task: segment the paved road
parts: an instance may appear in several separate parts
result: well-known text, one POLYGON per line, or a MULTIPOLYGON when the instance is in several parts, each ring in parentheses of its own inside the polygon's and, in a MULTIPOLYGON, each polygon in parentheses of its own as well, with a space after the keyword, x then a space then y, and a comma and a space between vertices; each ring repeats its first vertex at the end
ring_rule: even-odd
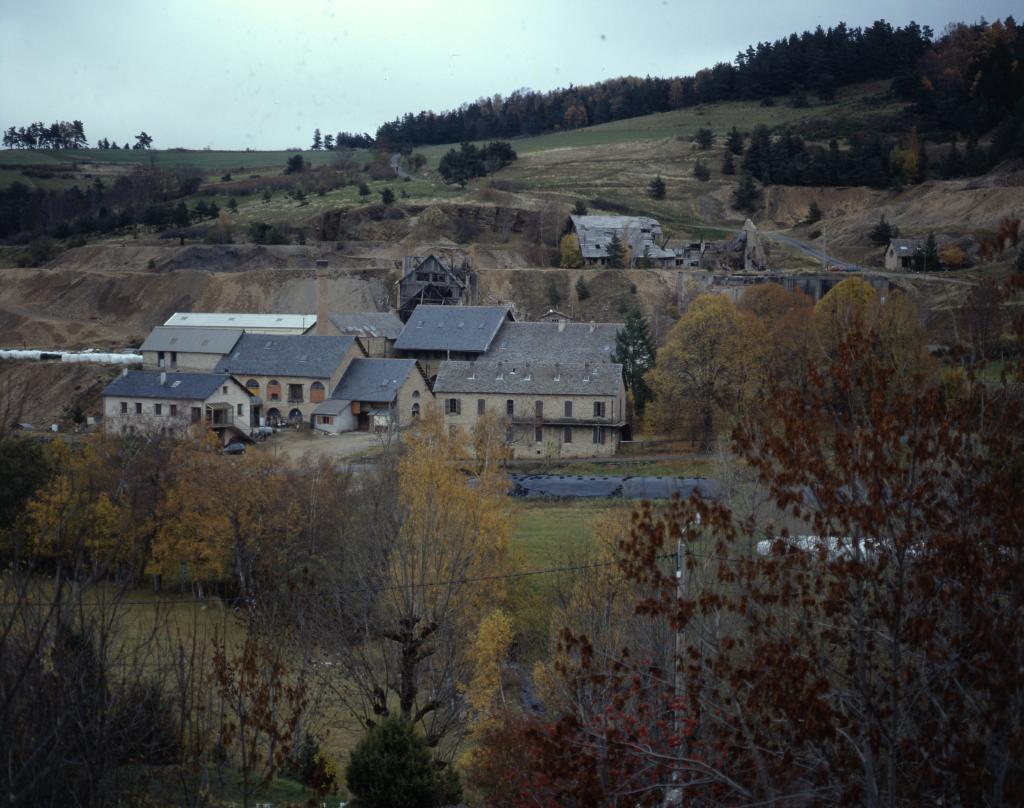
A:
POLYGON ((393 153, 390 160, 390 165, 395 171, 399 178, 412 180, 414 177, 403 169, 401 167, 400 163, 401 155, 398 153, 393 153))
POLYGON ((838 268, 844 271, 862 271, 869 268, 847 262, 834 256, 828 255, 818 248, 812 245, 794 238, 773 231, 761 231, 761 235, 765 238, 783 243, 799 250, 819 260, 823 260, 830 266, 838 268))

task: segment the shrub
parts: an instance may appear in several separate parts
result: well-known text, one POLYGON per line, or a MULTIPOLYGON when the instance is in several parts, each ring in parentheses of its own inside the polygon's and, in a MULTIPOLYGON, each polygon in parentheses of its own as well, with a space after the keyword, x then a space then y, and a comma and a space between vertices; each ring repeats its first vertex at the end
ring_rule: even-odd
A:
POLYGON ((694 165, 693 174, 700 182, 707 182, 710 178, 710 172, 706 165, 702 161, 698 160, 694 165))
POLYGON ((590 295, 588 288, 582 276, 576 281, 575 288, 579 302, 581 302, 586 300, 590 295))
POLYGON ((421 808, 436 808, 444 803, 461 802, 461 790, 456 777, 442 775, 434 765, 425 741, 409 723, 397 717, 389 717, 380 722, 353 748, 346 770, 346 778, 349 790, 355 795, 359 808, 392 808, 396 806, 417 806, 421 808))

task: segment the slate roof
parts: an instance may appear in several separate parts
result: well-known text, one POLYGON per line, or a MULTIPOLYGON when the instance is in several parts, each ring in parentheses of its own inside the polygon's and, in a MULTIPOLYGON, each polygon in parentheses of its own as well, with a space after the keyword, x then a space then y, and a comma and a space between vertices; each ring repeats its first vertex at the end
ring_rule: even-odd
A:
POLYGON ((622 365, 611 363, 602 364, 524 363, 482 361, 441 361, 434 387, 435 395, 450 393, 560 395, 618 395, 622 386, 622 365))
POLYGON ((332 324, 344 335, 371 337, 384 337, 392 340, 397 339, 403 329, 403 323, 395 314, 388 312, 367 312, 363 313, 353 313, 331 314, 329 318, 332 324))
POLYGON ((189 353, 227 354, 232 350, 244 332, 239 328, 221 328, 157 326, 150 333, 140 348, 141 351, 171 351, 189 353))
POLYGON ((902 238, 890 239, 889 249, 893 251, 898 256, 906 256, 913 255, 919 247, 923 247, 925 239, 902 238))
POLYGON ((615 346, 615 335, 623 325, 612 323, 532 322, 505 322, 481 360, 526 362, 541 359, 557 360, 568 364, 589 362, 593 364, 611 362, 615 346))
POLYGON ((136 398, 153 398, 204 401, 216 392, 224 384, 235 384, 228 375, 220 373, 165 373, 165 382, 161 384, 161 373, 156 371, 130 371, 113 380, 103 391, 103 397, 136 398))
POLYGON ((575 215, 571 217, 579 242, 582 255, 587 259, 607 258, 607 245, 611 240, 613 234, 617 234, 621 242, 632 250, 634 259, 640 259, 646 245, 650 259, 675 259, 674 251, 660 248, 654 240, 662 235, 662 229, 658 220, 648 217, 594 215, 579 216, 575 215))
POLYGON ((288 376, 308 378, 328 378, 338 369, 344 357, 355 341, 355 337, 281 334, 256 334, 246 333, 240 339, 232 352, 220 360, 215 368, 217 372, 241 375, 288 376))
POLYGON ((501 326, 510 315, 508 306, 445 306, 419 305, 414 310, 395 344, 397 350, 483 352, 487 350, 501 326))
POLYGON ((316 315, 312 314, 239 313, 205 312, 176 312, 164 324, 168 326, 184 326, 227 327, 240 328, 252 332, 267 332, 290 331, 301 334, 316 325, 316 315))
POLYGON ((352 403, 348 400, 326 399, 314 408, 313 414, 318 415, 322 415, 337 416, 344 412, 352 403))
POLYGON ((352 361, 332 394, 331 399, 347 401, 390 402, 394 401, 400 388, 415 369, 416 361, 412 359, 357 358, 352 361))

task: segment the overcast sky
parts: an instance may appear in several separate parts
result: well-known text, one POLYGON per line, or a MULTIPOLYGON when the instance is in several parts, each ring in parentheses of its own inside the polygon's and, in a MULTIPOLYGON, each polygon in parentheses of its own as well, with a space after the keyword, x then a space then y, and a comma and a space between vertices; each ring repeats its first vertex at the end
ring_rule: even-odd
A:
POLYGON ((672 0, 535 0, 232 0, 0 0, 0 126, 24 125, 36 120, 82 119, 91 142, 105 136, 123 143, 143 128, 154 137, 154 146, 222 149, 308 147, 314 126, 326 132, 367 131, 408 111, 449 108, 473 99, 523 88, 545 90, 625 75, 686 75, 718 61, 730 61, 749 44, 842 21, 861 27, 881 17, 901 26, 912 19, 940 31, 950 20, 994 19, 1012 13, 1013 2, 988 0, 853 0, 849 2, 672 0))

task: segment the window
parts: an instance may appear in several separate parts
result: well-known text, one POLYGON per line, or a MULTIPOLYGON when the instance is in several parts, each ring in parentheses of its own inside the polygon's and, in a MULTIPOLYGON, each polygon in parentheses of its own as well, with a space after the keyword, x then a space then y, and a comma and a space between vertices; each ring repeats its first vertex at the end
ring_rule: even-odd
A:
POLYGON ((319 403, 324 401, 326 396, 325 393, 325 388, 323 384, 319 382, 313 382, 310 387, 310 402, 315 403, 319 403))
POLYGON ((288 384, 288 401, 291 403, 301 403, 304 399, 303 388, 303 384, 288 384))
POLYGON ((461 399, 455 398, 446 399, 446 413, 452 415, 452 414, 456 415, 461 414, 461 399))
POLYGON ((157 353, 158 367, 163 368, 165 363, 165 351, 158 351, 157 353))
POLYGON ((418 390, 414 390, 412 394, 412 398, 415 399, 419 399, 420 397, 420 391, 418 390))
POLYGON ((194 424, 201 420, 201 407, 191 407, 191 420, 194 424))
POLYGON ((568 426, 564 427, 563 434, 563 443, 572 443, 573 433, 573 428, 568 426))
POLYGON ((543 401, 537 400, 539 401, 535 401, 535 418, 543 418, 543 401))
POLYGON ((178 413, 177 412, 177 405, 175 404, 171 404, 170 407, 170 416, 172 417, 176 417, 178 413))
POLYGON ((592 442, 595 444, 599 444, 603 445, 605 442, 605 428, 601 426, 593 426, 592 442))
POLYGON ((244 413, 243 408, 243 404, 238 402, 237 407, 237 414, 240 418, 244 413))
POLYGON ((260 385, 258 381, 254 379, 249 379, 246 383, 246 388, 257 395, 260 389, 260 385))
POLYGON ((327 415, 320 415, 319 420, 322 425, 333 425, 333 416, 327 415))
POLYGON ((121 414, 127 414, 128 412, 128 402, 121 402, 120 405, 120 410, 121 414))
POLYGON ((605 402, 595 401, 593 404, 593 416, 596 418, 600 417, 601 418, 605 417, 605 402))
POLYGON ((543 442, 543 428, 539 426, 535 428, 535 442, 539 443, 543 442))
POLYGON ((419 417, 420 413, 420 403, 413 403, 412 407, 411 412, 412 417, 415 418, 419 417))
POLYGON ((171 352, 171 368, 176 370, 177 366, 177 352, 171 352))
POLYGON ((564 417, 571 418, 573 414, 573 405, 571 401, 564 401, 564 417))
POLYGON ((510 400, 506 400, 506 415, 510 416, 514 415, 514 400, 508 399, 510 400))
POLYGON ((222 394, 227 395, 228 391, 228 389, 227 385, 224 385, 222 388, 222 394))
POLYGON ((142 403, 140 402, 136 402, 135 405, 135 414, 140 415, 142 414, 142 403))
POLYGON ((155 404, 154 405, 154 414, 158 416, 162 415, 162 405, 161 403, 157 403, 155 404))
POLYGON ((267 385, 267 392, 269 400, 274 401, 279 401, 281 397, 281 386, 279 381, 275 380, 271 380, 267 385))
POLYGON ((485 399, 477 399, 477 415, 484 415, 486 407, 486 403, 485 399))

